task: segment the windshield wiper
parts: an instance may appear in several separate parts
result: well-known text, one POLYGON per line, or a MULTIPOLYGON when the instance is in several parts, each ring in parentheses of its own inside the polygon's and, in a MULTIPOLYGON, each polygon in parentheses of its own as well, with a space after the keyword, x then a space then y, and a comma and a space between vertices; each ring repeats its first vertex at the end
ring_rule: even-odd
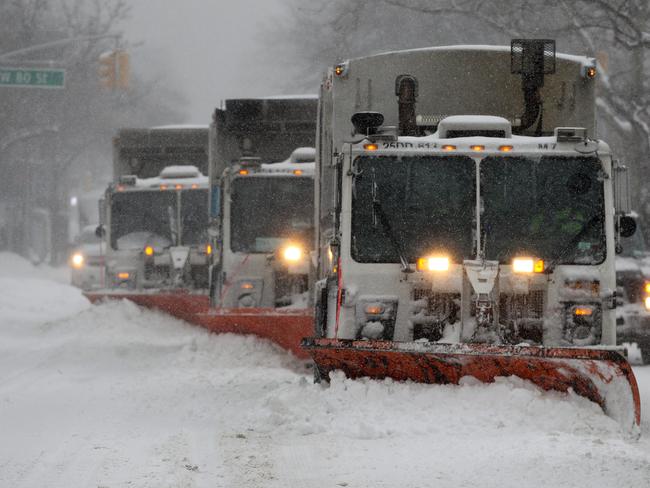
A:
POLYGON ((570 251, 575 252, 575 247, 580 241, 591 229, 594 224, 603 221, 600 215, 595 215, 584 224, 580 230, 567 244, 551 262, 546 269, 546 272, 550 273, 561 261, 569 255, 570 251))
POLYGON ((178 226, 176 220, 177 220, 174 214, 174 210, 170 204, 167 209, 169 224, 173 245, 178 245, 178 226))
POLYGON ((376 226, 376 218, 378 217, 379 221, 381 224, 385 235, 388 237, 391 244, 398 255, 402 268, 402 272, 409 273, 413 272, 407 259, 400 243, 394 233, 389 219, 384 211, 378 196, 379 188, 376 182, 374 169, 373 167, 372 176, 372 198, 373 220, 373 226, 376 226))

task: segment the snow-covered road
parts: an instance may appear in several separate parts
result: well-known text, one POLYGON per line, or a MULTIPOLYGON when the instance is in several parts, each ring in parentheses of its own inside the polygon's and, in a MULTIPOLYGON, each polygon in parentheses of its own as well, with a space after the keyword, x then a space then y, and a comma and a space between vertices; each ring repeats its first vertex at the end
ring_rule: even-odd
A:
MULTIPOLYGON (((347 380, 337 375, 328 388, 311 383, 311 374, 303 365, 268 343, 249 337, 216 335, 125 302, 91 307, 77 290, 62 283, 57 272, 42 273, 11 255, 0 255, 0 487, 365 487, 538 487, 649 487, 650 479, 650 415, 644 416, 640 441, 627 440, 617 424, 584 398, 541 392, 518 380, 505 380, 493 385, 434 386, 347 380)), ((644 402, 642 415, 650 412, 650 367, 637 367, 636 372, 644 402)))

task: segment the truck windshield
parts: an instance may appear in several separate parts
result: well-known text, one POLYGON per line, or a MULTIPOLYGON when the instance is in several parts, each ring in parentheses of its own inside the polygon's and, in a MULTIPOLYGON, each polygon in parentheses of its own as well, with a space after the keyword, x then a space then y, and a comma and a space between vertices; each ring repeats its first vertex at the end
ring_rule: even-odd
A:
POLYGON ((207 189, 197 189, 193 190, 185 190, 181 191, 181 216, 182 240, 181 244, 186 246, 199 245, 207 243, 208 209, 208 193, 207 189))
POLYGON ((485 239, 485 258, 508 264, 517 254, 536 257, 558 264, 597 264, 605 260, 604 206, 603 185, 599 177, 601 163, 596 158, 547 156, 536 158, 514 157, 487 157, 481 162, 482 228, 485 239))
POLYGON ((410 262, 434 252, 442 252, 456 262, 471 258, 473 250, 473 224, 476 205, 475 178, 475 163, 471 158, 459 156, 438 157, 434 156, 374 157, 362 156, 355 159, 352 212, 352 257, 358 262, 370 263, 387 262, 399 262, 398 252, 377 215, 378 202, 392 230, 393 237, 400 243, 406 259, 410 262))
POLYGON ((130 191, 114 193, 111 198, 111 233, 111 248, 116 249, 141 249, 148 245, 166 247, 172 244, 175 240, 177 200, 176 192, 170 191, 130 191))
POLYGON ((235 178, 232 183, 230 219, 231 223, 231 249, 235 252, 258 253, 267 253, 272 252, 288 239, 299 241, 311 248, 313 231, 313 194, 314 184, 312 178, 291 176, 273 176, 267 177, 249 176, 235 178))

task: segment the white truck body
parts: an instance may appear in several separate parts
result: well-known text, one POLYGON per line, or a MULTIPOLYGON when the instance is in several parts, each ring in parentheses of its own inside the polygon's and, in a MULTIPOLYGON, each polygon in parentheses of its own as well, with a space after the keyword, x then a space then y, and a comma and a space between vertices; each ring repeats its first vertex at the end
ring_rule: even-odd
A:
MULTIPOLYGON (((447 342, 501 342, 553 345, 615 345, 615 223, 612 156, 606 143, 581 137, 595 138, 594 59, 558 54, 554 61, 555 73, 546 77, 541 87, 542 115, 523 127, 526 111, 520 76, 511 73, 511 55, 509 47, 453 46, 381 54, 344 62, 330 71, 322 84, 317 149, 316 190, 317 194, 318 284, 316 294, 323 310, 317 336, 345 339, 421 340, 447 342), (596 228, 599 242, 577 236, 579 246, 597 248, 593 257, 566 259, 553 255, 534 255, 534 241, 519 253, 501 249, 501 257, 493 254, 508 235, 494 236, 486 226, 492 203, 486 187, 508 190, 507 184, 498 185, 498 174, 489 178, 482 174, 506 160, 529 165, 531 193, 545 187, 531 172, 543 173, 547 164, 576 166, 565 178, 576 178, 600 199, 596 228), (400 162, 436 182, 417 158, 441 165, 440 178, 454 185, 453 171, 444 173, 445 164, 467 166, 467 185, 474 185, 461 211, 440 201, 437 210, 458 215, 455 224, 465 229, 466 250, 455 249, 454 232, 444 229, 422 232, 422 239, 432 246, 415 256, 412 234, 398 222, 396 239, 406 251, 406 264, 392 251, 390 259, 366 257, 360 246, 365 231, 391 245, 382 224, 378 222, 373 201, 390 200, 395 192, 405 192, 403 204, 418 212, 418 205, 436 195, 423 193, 409 202, 408 191, 400 186, 400 162), (410 130, 418 134, 403 136, 399 101, 400 79, 415 79, 410 130), (381 112, 384 120, 378 132, 367 137, 354 132, 350 117, 363 110, 381 112), (448 260, 445 270, 416 270, 418 259, 438 256, 448 260), (514 272, 512 258, 525 257, 540 263, 542 272, 514 272), (388 158, 395 163, 394 178, 371 176, 382 171, 377 160, 388 158), (363 213, 372 212, 372 224, 355 228, 354 221, 370 218, 363 213), (572 129, 556 131, 558 127, 577 127, 586 131, 572 129), (358 210, 359 200, 367 210, 358 210)), ((512 225, 531 225, 533 216, 514 210, 512 225)), ((443 225, 443 218, 425 217, 423 225, 443 225)), ((408 219, 409 213, 389 212, 392 220, 408 219)), ((522 193, 522 181, 512 181, 513 194, 522 193)), ((576 193, 576 205, 586 206, 576 193)), ((520 205, 513 195, 512 206, 520 205)))
POLYGON ((105 287, 109 289, 138 291, 181 290, 207 293, 209 256, 212 251, 207 237, 208 189, 207 167, 208 153, 208 127, 172 126, 148 129, 121 129, 114 141, 114 181, 105 193, 106 272, 105 287))
POLYGON ((313 248, 313 195, 314 149, 315 125, 317 100, 314 96, 227 100, 223 109, 216 109, 210 132, 211 229, 215 251, 211 276, 211 304, 219 308, 271 308, 282 307, 305 308, 310 266, 310 252, 313 248), (287 246, 301 249, 299 259, 289 262, 282 258, 287 246))

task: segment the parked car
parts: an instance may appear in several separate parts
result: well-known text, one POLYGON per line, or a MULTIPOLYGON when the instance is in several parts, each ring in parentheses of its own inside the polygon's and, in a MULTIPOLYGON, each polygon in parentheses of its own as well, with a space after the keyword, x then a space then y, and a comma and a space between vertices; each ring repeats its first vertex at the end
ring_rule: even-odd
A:
POLYGON ((75 240, 75 246, 70 255, 69 262, 71 269, 71 281, 72 285, 85 290, 99 288, 103 286, 104 274, 104 259, 105 243, 103 243, 101 238, 96 235, 96 225, 90 225, 83 228, 80 234, 75 240))

